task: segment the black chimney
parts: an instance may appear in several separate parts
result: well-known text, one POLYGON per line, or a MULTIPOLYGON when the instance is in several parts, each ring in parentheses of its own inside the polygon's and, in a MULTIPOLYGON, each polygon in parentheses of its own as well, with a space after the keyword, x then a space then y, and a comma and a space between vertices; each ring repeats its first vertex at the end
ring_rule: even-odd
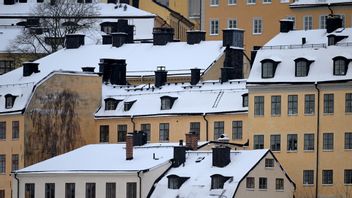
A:
POLYGON ((137 131, 139 132, 134 132, 133 135, 133 145, 136 146, 141 146, 147 143, 147 135, 146 133, 142 131, 137 131))
POLYGON ((119 19, 116 25, 116 28, 117 32, 123 32, 127 34, 126 43, 133 43, 134 39, 134 25, 128 25, 128 20, 123 19, 119 19))
POLYGON ((126 44, 127 34, 128 33, 121 32, 117 32, 115 33, 111 33, 112 39, 112 46, 114 47, 118 47, 122 46, 125 42, 126 44))
POLYGON ((156 71, 155 72, 155 87, 160 87, 166 83, 167 81, 167 71, 165 70, 165 66, 158 66, 156 71))
POLYGON ((282 33, 286 33, 293 30, 294 28, 294 21, 289 19, 283 19, 281 20, 280 21, 280 32, 282 33))
POLYGON ((234 79, 234 68, 228 67, 223 67, 225 68, 221 68, 221 82, 226 82, 232 79, 234 79))
POLYGON ((191 80, 190 84, 193 85, 195 85, 199 82, 200 78, 200 69, 196 68, 192 68, 191 71, 191 80))
POLYGON ((218 167, 224 167, 228 165, 231 162, 230 157, 230 150, 232 150, 228 147, 223 146, 219 146, 219 147, 212 148, 212 165, 218 167))
POLYGON ((120 3, 130 4, 129 3, 130 0, 119 0, 120 3))
POLYGON ((94 72, 95 68, 96 67, 82 67, 82 71, 85 72, 94 72))
POLYGON ((66 37, 65 43, 66 49, 74 49, 79 48, 82 44, 83 46, 85 42, 84 41, 85 35, 81 34, 67 34, 66 37))
POLYGON ((112 37, 109 33, 108 35, 102 35, 102 44, 105 45, 111 45, 112 43, 112 37))
POLYGON ((244 30, 238 29, 224 29, 223 32, 223 46, 231 46, 241 48, 245 47, 244 46, 244 30))
POLYGON ((153 28, 153 44, 156 45, 165 45, 169 42, 171 42, 173 41, 174 33, 174 29, 172 28, 159 27, 157 28, 153 28))
POLYGON ((34 73, 38 73, 39 72, 38 65, 39 67, 39 63, 26 62, 24 63, 23 64, 23 75, 24 77, 29 76, 34 73))
POLYGON ((186 147, 182 146, 177 146, 175 147, 174 148, 174 154, 173 163, 173 167, 178 167, 186 161, 186 147))
POLYGON ((187 31, 187 44, 199 44, 201 41, 205 41, 205 36, 206 32, 205 31, 201 31, 197 30, 198 31, 192 30, 194 31, 187 31))
POLYGON ((257 51, 261 49, 261 46, 253 46, 253 50, 251 52, 251 62, 250 60, 251 68, 253 64, 257 53, 257 51))
POLYGON ((4 0, 4 5, 11 5, 15 4, 15 0, 4 0))
POLYGON ((331 14, 327 16, 326 21, 326 25, 327 33, 330 33, 336 30, 337 29, 342 27, 342 18, 338 15, 333 15, 331 14))
POLYGON ((99 73, 100 71, 103 75, 103 82, 108 83, 110 82, 111 84, 120 85, 126 85, 126 60, 122 59, 100 59, 99 68, 99 73))
POLYGON ((306 38, 304 37, 302 37, 302 45, 306 44, 306 38))
POLYGON ((227 47, 225 50, 225 58, 223 67, 222 72, 221 70, 222 75, 221 77, 223 82, 226 82, 227 80, 236 79, 243 79, 243 62, 244 64, 243 57, 243 49, 241 48, 235 48, 227 47))

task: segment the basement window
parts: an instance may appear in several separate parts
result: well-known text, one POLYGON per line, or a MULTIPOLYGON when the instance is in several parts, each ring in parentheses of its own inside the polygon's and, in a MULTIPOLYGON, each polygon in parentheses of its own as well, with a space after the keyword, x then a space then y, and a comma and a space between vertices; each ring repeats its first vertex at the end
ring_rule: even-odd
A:
POLYGON ((16 97, 16 96, 10 94, 6 94, 8 95, 5 95, 5 108, 7 109, 11 109, 13 107, 16 97))
POLYGON ((108 98, 106 99, 105 100, 105 110, 116 110, 117 106, 120 101, 112 98, 108 98))
POLYGON ((161 99, 161 110, 170 110, 172 107, 174 103, 177 98, 178 97, 163 96, 159 99, 161 99))
POLYGON ((189 177, 180 177, 176 175, 169 175, 168 177, 167 175, 168 181, 168 188, 171 189, 179 189, 185 181, 189 179, 189 177))
POLYGON ((232 179, 232 177, 227 177, 217 174, 211 176, 211 189, 223 189, 224 183, 230 179, 232 179))
POLYGON ((262 65, 262 78, 273 78, 275 75, 276 70, 277 66, 280 62, 277 62, 273 60, 269 59, 265 59, 261 61, 262 65))

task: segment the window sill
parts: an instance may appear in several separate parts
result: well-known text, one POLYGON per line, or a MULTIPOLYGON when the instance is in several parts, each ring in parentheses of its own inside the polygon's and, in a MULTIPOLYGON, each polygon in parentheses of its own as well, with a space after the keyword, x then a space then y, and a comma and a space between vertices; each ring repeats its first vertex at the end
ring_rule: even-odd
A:
POLYGON ((273 3, 271 2, 263 2, 262 4, 265 5, 269 5, 273 3))
POLYGON ((252 6, 257 4, 255 3, 248 3, 246 5, 252 6))
POLYGON ((313 150, 304 150, 305 153, 313 153, 315 151, 313 150))
POLYGON ((314 187, 314 184, 303 184, 303 187, 314 187))
POLYGON ((322 186, 326 187, 330 187, 334 185, 335 184, 322 184, 322 186))
POLYGON ((251 33, 253 34, 251 35, 258 36, 262 35, 262 33, 251 33))
POLYGON ((298 113, 294 114, 288 114, 288 116, 298 116, 298 113))
POLYGON ((264 115, 254 115, 254 117, 264 117, 264 115))
POLYGON ((219 7, 219 5, 217 4, 211 4, 210 7, 219 7))
POLYGON ((273 167, 265 167, 265 169, 273 170, 275 168, 273 167))
POLYGON ((333 149, 325 150, 324 149, 321 151, 326 152, 333 152, 334 150, 333 149))
POLYGON ((308 116, 315 116, 315 113, 306 113, 303 115, 308 116))
POLYGON ((287 153, 297 153, 299 151, 295 150, 288 150, 287 153))
POLYGON ((18 141, 20 139, 18 138, 13 138, 12 141, 18 141))
POLYGON ((284 192, 284 189, 276 189, 276 192, 284 192))
POLYGON ((345 115, 352 115, 352 112, 345 112, 345 115))
POLYGON ((209 36, 218 36, 220 34, 209 34, 209 36))
POLYGON ((270 150, 274 153, 280 153, 282 151, 280 150, 276 150, 278 151, 270 150))
POLYGON ((348 186, 352 186, 352 183, 348 183, 347 185, 346 183, 343 185, 348 186))
POLYGON ((259 189, 259 191, 267 191, 267 189, 259 189))
POLYGON ((352 152, 352 149, 344 149, 344 151, 348 152, 352 152))
POLYGON ((270 116, 275 117, 281 117, 281 114, 277 114, 273 115, 273 114, 270 116))
POLYGON ((238 4, 236 4, 228 4, 228 6, 234 6, 238 4))
POLYGON ((323 116, 333 116, 335 114, 333 113, 323 113, 323 116))
POLYGON ((247 191, 254 191, 254 188, 246 188, 247 191))

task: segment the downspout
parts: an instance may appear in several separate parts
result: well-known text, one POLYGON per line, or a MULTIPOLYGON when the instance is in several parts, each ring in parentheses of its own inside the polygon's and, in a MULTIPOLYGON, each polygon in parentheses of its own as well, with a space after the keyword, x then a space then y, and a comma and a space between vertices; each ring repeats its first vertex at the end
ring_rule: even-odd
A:
POLYGON ((317 90, 317 109, 317 117, 316 121, 317 129, 317 144, 316 161, 316 188, 315 197, 318 198, 318 194, 319 176, 319 147, 320 129, 320 89, 318 88, 318 84, 316 81, 315 85, 315 89, 317 90))
POLYGON ((178 28, 177 26, 178 35, 178 39, 181 40, 180 37, 180 23, 181 19, 178 19, 178 24, 177 22, 178 26, 177 24, 178 28))
POLYGON ((131 120, 133 132, 135 131, 135 127, 134 116, 132 114, 130 120, 131 118, 131 120))
POLYGON ((18 178, 17 177, 17 173, 14 173, 14 177, 17 181, 17 198, 19 198, 19 194, 20 196, 19 192, 20 188, 19 190, 20 186, 19 187, 20 183, 20 182, 18 178))
POLYGON ((207 113, 204 113, 203 116, 204 121, 205 119, 206 125, 206 141, 209 141, 208 127, 208 120, 206 118, 207 113))
POLYGON ((137 175, 139 179, 139 198, 142 198, 142 179, 140 175, 141 172, 144 172, 141 170, 137 172, 137 175))

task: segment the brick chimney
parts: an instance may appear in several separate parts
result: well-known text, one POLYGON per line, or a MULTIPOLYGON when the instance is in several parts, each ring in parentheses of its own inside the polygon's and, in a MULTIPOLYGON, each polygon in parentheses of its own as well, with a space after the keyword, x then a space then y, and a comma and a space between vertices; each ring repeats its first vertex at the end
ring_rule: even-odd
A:
POLYGON ((197 150, 198 146, 198 138, 197 134, 193 133, 187 133, 186 136, 186 147, 191 149, 192 150, 197 150))
POLYGON ((133 158, 133 144, 134 140, 133 138, 133 134, 128 133, 126 136, 126 160, 132 160, 133 158))

